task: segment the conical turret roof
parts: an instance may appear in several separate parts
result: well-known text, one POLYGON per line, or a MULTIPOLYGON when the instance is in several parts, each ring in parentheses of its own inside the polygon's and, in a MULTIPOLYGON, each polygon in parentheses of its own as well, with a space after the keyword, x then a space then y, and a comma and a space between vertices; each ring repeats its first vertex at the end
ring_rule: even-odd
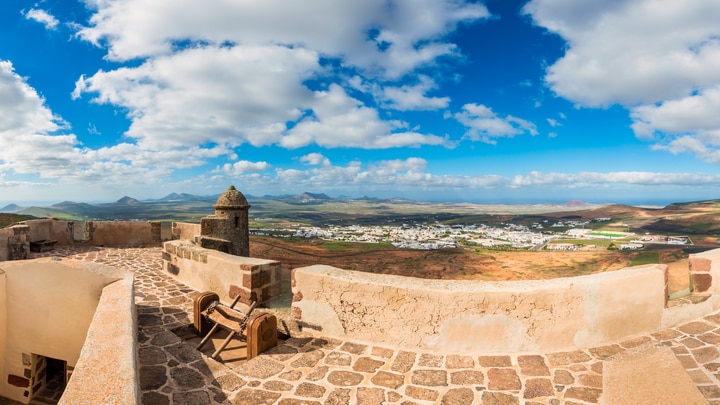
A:
POLYGON ((231 209, 244 208, 249 207, 248 201, 243 194, 239 191, 231 184, 227 190, 220 195, 216 203, 213 207, 215 209, 231 209))

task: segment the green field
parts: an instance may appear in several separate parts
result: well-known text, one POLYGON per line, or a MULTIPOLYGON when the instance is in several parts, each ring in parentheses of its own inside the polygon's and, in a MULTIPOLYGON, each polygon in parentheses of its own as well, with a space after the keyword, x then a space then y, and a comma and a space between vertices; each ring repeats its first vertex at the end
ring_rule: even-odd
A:
POLYGON ((612 240, 602 239, 556 239, 549 243, 558 243, 581 245, 590 245, 606 247, 606 248, 614 242, 612 240))
POLYGON ((629 266, 636 266, 650 264, 656 264, 660 263, 659 253, 655 252, 639 252, 633 259, 629 266))
POLYGON ((610 238, 617 239, 621 239, 629 236, 629 234, 624 232, 619 232, 599 231, 595 231, 588 234, 588 235, 592 236, 610 238))

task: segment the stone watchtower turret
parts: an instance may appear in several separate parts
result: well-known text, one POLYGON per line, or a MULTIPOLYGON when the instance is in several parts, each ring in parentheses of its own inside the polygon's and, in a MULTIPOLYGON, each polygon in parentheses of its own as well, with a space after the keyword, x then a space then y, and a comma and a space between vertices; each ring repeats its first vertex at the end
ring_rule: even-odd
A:
POLYGON ((205 248, 213 249, 234 255, 249 257, 249 237, 248 214, 250 206, 244 195, 231 185, 226 191, 221 194, 213 207, 215 211, 214 215, 201 218, 201 234, 199 238, 200 245, 205 248))

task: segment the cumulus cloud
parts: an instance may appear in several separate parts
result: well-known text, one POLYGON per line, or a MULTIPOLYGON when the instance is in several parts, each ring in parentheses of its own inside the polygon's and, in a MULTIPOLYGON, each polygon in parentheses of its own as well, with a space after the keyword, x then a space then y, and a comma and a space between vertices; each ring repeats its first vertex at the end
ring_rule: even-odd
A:
POLYGON ((0 61, 0 134, 8 137, 19 134, 40 132, 44 133, 53 132, 65 126, 60 118, 55 116, 45 104, 45 102, 32 87, 27 84, 25 79, 18 75, 15 71, 13 65, 10 61, 0 61))
POLYGON ((453 0, 422 0, 411 3, 397 2, 390 4, 384 0, 372 0, 357 2, 339 2, 332 0, 315 0, 299 2, 291 0, 277 0, 262 2, 241 2, 226 0, 180 0, 172 2, 154 2, 150 4, 143 0, 110 1, 98 0, 86 0, 96 11, 88 25, 78 33, 80 37, 97 44, 108 45, 110 59, 121 61, 171 54, 182 41, 204 42, 218 44, 229 42, 246 45, 265 46, 272 44, 284 44, 313 50, 321 54, 343 59, 346 64, 389 77, 398 77, 424 64, 433 63, 436 57, 456 52, 454 45, 442 39, 459 24, 489 17, 489 12, 484 5, 453 0))
POLYGON ((605 173, 599 172, 561 173, 545 173, 533 171, 525 175, 517 175, 512 179, 511 186, 518 188, 532 186, 549 186, 561 188, 572 188, 615 185, 629 185, 652 186, 660 185, 675 186, 685 186, 689 185, 700 186, 716 186, 720 184, 720 175, 714 174, 690 173, 672 173, 631 171, 609 172, 605 173))
POLYGON ((323 166, 330 166, 331 164, 330 160, 322 154, 318 153, 312 153, 307 155, 300 157, 300 161, 304 162, 310 165, 323 166))
POLYGON ((404 146, 441 145, 447 144, 447 139, 433 135, 427 135, 405 130, 407 124, 399 121, 387 121, 380 118, 376 109, 367 107, 358 100, 349 96, 342 87, 333 84, 327 92, 316 92, 312 108, 313 114, 302 119, 281 138, 280 145, 289 148, 296 148, 308 145, 312 143, 325 147, 333 148, 340 147, 354 147, 370 149, 387 148, 404 146))
POLYGON ((454 118, 467 128, 465 137, 475 141, 480 141, 492 144, 497 143, 496 138, 507 137, 512 137, 522 134, 527 133, 533 136, 538 134, 536 125, 529 121, 509 115, 502 117, 498 115, 485 105, 470 103, 463 106, 461 112, 455 114, 454 118))
POLYGON ((244 174, 262 172, 267 170, 273 167, 268 163, 264 161, 257 162, 253 162, 245 160, 241 160, 234 163, 228 163, 224 165, 221 170, 224 174, 234 177, 243 175, 244 174))
POLYGON ((632 109, 631 116, 634 122, 633 129, 638 137, 652 139, 657 132, 665 134, 675 134, 691 132, 710 140, 714 139, 716 146, 720 140, 720 89, 720 83, 718 85, 702 90, 693 95, 656 104, 639 106, 632 109))
POLYGON ((185 50, 172 55, 158 57, 133 68, 122 68, 107 72, 100 71, 88 78, 79 78, 73 95, 77 98, 86 93, 94 94, 93 102, 122 106, 127 109, 132 122, 127 135, 137 139, 141 146, 152 148, 198 145, 208 142, 223 143, 234 146, 247 142, 255 146, 273 144, 280 140, 285 129, 285 122, 300 118, 303 109, 310 108, 315 98, 313 93, 301 84, 319 68, 316 53, 305 49, 295 49, 279 46, 237 46, 233 47, 207 47, 185 50))
MULTIPOLYGON (((525 174, 509 175, 490 174, 476 175, 439 175, 428 171, 428 161, 418 157, 362 163, 355 161, 345 165, 333 165, 325 156, 313 154, 300 157, 300 160, 312 166, 305 169, 275 167, 274 173, 262 173, 225 171, 229 178, 216 178, 218 187, 230 180, 240 182, 247 187, 280 192, 301 192, 316 188, 321 184, 324 191, 355 195, 361 190, 372 189, 376 193, 397 193, 422 190, 435 193, 453 191, 467 192, 473 190, 539 189, 546 193, 550 190, 604 189, 634 187, 716 187, 720 185, 720 175, 716 174, 630 171, 565 173, 532 171, 525 174)), ((203 178, 201 182, 206 183, 207 179, 203 178)))
POLYGON ((563 37, 569 45, 565 55, 548 68, 546 79, 549 86, 559 95, 584 106, 602 106, 618 103, 626 105, 655 102, 684 96, 696 89, 717 84, 720 79, 720 26, 716 23, 720 10, 720 3, 710 0, 698 0, 679 2, 672 0, 657 0, 582 2, 570 0, 533 0, 525 6, 525 12, 529 13, 536 23, 563 37))
POLYGON ((122 2, 93 0, 86 2, 95 9, 89 25, 78 32, 78 37, 108 48, 108 58, 118 61, 142 60, 137 66, 99 72, 78 79, 73 96, 93 95, 93 101, 123 107, 132 121, 126 136, 134 138, 142 148, 181 147, 211 143, 233 147, 246 143, 256 146, 277 145, 291 149, 315 144, 326 148, 349 147, 373 149, 428 145, 450 145, 447 139, 415 129, 407 130, 409 124, 381 116, 379 108, 407 111, 446 108, 450 98, 427 96, 436 86, 434 80, 421 74, 412 85, 394 85, 399 78, 436 63, 439 57, 458 54, 455 45, 445 39, 458 25, 490 17, 484 5, 453 0, 423 0, 410 4, 374 0, 351 3, 321 0, 300 3, 287 0, 253 3, 218 0, 183 0, 173 3, 127 0, 122 2), (377 100, 350 96, 345 88, 359 88, 353 81, 370 83, 363 89, 377 100), (348 82, 336 69, 357 72, 348 82))
POLYGON ((523 8, 537 24, 559 35, 567 41, 568 48, 565 54, 546 70, 546 84, 559 95, 581 106, 599 107, 620 104, 630 109, 633 121, 632 128, 639 139, 655 142, 654 149, 676 153, 691 153, 708 162, 719 164, 720 144, 720 120, 718 116, 720 85, 720 27, 717 23, 720 12, 720 3, 712 0, 696 0, 679 2, 671 0, 656 0, 585 2, 569 0, 532 0, 523 8))
POLYGON ((12 172, 16 174, 33 174, 48 179, 61 179, 69 183, 82 181, 125 184, 139 178, 149 182, 169 175, 175 169, 194 167, 205 163, 206 159, 230 154, 231 150, 219 145, 207 147, 190 146, 182 149, 172 148, 144 149, 135 144, 121 143, 113 146, 94 149, 84 147, 62 119, 53 114, 36 90, 14 71, 12 63, 0 60, 0 142, 3 146, 0 150, 0 172, 12 172))
POLYGON ((0 150, 0 170, 11 170, 17 173, 42 173, 50 177, 64 174, 64 168, 80 157, 81 153, 76 147, 78 141, 73 134, 55 134, 65 128, 67 124, 55 116, 35 90, 27 84, 26 80, 17 74, 9 61, 0 61, 0 142, 3 146, 0 150))
POLYGON ((426 94, 437 87, 436 83, 430 78, 424 75, 421 75, 417 77, 418 83, 414 85, 405 85, 398 87, 390 86, 383 88, 381 98, 384 102, 385 107, 401 111, 422 110, 434 110, 446 108, 450 101, 450 97, 428 97, 426 94))
POLYGON ((37 9, 33 8, 23 13, 26 19, 30 20, 35 21, 45 26, 46 29, 53 30, 57 28, 59 21, 53 16, 46 11, 41 9, 37 9))

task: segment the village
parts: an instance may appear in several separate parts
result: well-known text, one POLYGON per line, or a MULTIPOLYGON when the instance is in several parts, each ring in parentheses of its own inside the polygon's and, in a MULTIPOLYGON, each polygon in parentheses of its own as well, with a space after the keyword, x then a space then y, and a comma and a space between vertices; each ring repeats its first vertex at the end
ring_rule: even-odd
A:
MULTIPOLYGON (((398 248, 422 250, 448 249, 471 245, 494 249, 510 248, 515 249, 538 250, 542 249, 571 251, 578 249, 583 245, 576 240, 596 240, 601 239, 623 241, 617 247, 622 250, 638 250, 643 248, 645 243, 661 243, 681 245, 693 243, 688 237, 680 237, 657 235, 646 235, 638 236, 631 232, 616 231, 610 232, 596 232, 588 227, 591 221, 572 221, 548 223, 534 223, 529 227, 505 222, 498 227, 488 226, 484 224, 476 225, 413 225, 405 224, 398 226, 337 226, 331 225, 326 227, 308 226, 300 226, 289 229, 250 229, 251 235, 304 238, 308 239, 315 238, 334 241, 362 243, 389 243, 398 248), (558 230, 549 232, 539 232, 547 228, 558 230), (571 239, 576 242, 562 242, 571 239)), ((612 218, 600 218, 592 221, 599 222, 609 222, 612 218)))

